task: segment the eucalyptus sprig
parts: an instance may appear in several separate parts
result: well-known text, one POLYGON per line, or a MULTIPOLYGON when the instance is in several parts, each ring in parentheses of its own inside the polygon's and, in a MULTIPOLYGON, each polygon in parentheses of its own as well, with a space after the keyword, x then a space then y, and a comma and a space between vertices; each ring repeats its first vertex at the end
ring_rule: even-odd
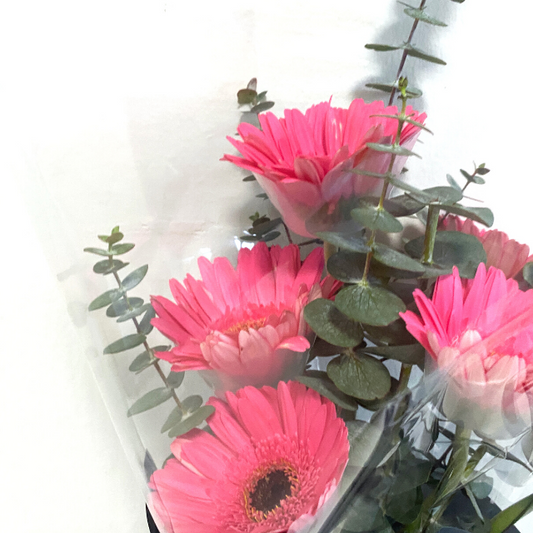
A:
POLYGON ((154 368, 163 382, 164 386, 150 391, 134 402, 127 412, 128 416, 136 415, 156 407, 173 398, 176 405, 163 425, 161 432, 169 431, 169 437, 176 437, 201 424, 215 409, 210 406, 202 405, 203 401, 199 395, 193 395, 180 402, 176 390, 183 383, 185 372, 171 372, 166 376, 154 353, 170 350, 170 346, 163 345, 152 347, 148 344, 147 337, 153 329, 151 321, 156 315, 151 303, 144 303, 143 299, 130 296, 128 292, 139 285, 147 274, 148 264, 135 269, 122 280, 117 272, 129 265, 114 256, 125 254, 134 248, 134 243, 121 243, 124 236, 116 225, 109 235, 99 235, 98 239, 107 244, 107 249, 88 247, 83 251, 107 258, 94 264, 93 270, 96 274, 105 275, 112 274, 118 287, 105 292, 93 300, 88 306, 89 312, 106 307, 106 315, 111 318, 116 318, 117 323, 132 321, 136 333, 127 335, 113 342, 104 349, 103 354, 115 354, 127 351, 142 345, 145 349, 130 363, 129 370, 137 374, 150 367, 154 368))

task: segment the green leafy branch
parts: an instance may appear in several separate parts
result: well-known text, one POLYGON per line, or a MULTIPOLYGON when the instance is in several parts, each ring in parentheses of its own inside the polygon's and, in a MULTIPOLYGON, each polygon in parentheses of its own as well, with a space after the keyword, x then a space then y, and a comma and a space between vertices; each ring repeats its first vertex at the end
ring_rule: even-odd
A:
POLYGON ((94 264, 93 270, 96 274, 107 275, 112 274, 119 288, 106 291, 91 302, 88 307, 89 311, 106 308, 106 315, 120 323, 131 320, 137 332, 125 336, 109 344, 104 350, 103 354, 115 354, 127 351, 142 345, 145 349, 130 363, 129 370, 137 374, 150 367, 154 368, 163 382, 164 386, 150 391, 134 402, 127 412, 128 416, 136 415, 158 406, 172 398, 176 404, 162 428, 162 432, 169 431, 169 437, 175 437, 185 433, 202 422, 215 411, 211 406, 202 406, 202 399, 199 395, 190 396, 181 403, 175 391, 183 382, 185 372, 170 372, 166 377, 154 353, 170 350, 170 346, 160 346, 150 347, 146 338, 153 329, 151 321, 155 316, 155 311, 150 303, 145 304, 143 299, 129 296, 128 292, 139 285, 147 274, 148 265, 143 265, 130 273, 122 280, 117 272, 129 265, 114 256, 125 254, 134 248, 133 243, 120 243, 124 236, 116 225, 109 235, 98 235, 99 239, 107 244, 107 249, 88 247, 83 251, 107 258, 94 264))
MULTIPOLYGON (((408 56, 436 64, 442 65, 446 65, 446 62, 439 58, 431 55, 424 51, 416 47, 412 44, 414 35, 420 22, 430 25, 440 27, 446 27, 447 24, 427 14, 426 9, 427 0, 421 0, 420 5, 416 7, 400 1, 399 3, 405 6, 404 13, 414 20, 407 41, 399 45, 377 44, 366 44, 365 48, 379 52, 389 52, 403 50, 396 76, 396 80, 392 83, 370 83, 365 86, 385 92, 390 93, 389 106, 393 104, 396 93, 400 91, 399 82, 408 56)), ((421 96, 422 92, 418 89, 411 87, 408 94, 409 98, 415 98, 421 96)), ((451 0, 458 3, 464 2, 464 0, 451 0)))

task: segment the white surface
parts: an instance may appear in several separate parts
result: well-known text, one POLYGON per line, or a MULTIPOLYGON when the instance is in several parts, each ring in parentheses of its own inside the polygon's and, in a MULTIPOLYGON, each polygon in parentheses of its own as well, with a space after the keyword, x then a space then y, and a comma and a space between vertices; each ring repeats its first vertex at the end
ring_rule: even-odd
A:
MULTIPOLYGON (((239 234, 251 212, 264 209, 255 184, 241 183, 243 173, 218 159, 231 148, 224 137, 234 133, 239 116, 234 94, 253 76, 258 76, 260 90, 268 89, 278 114, 284 107, 304 108, 333 96, 333 103, 344 106, 355 96, 371 97, 363 83, 393 78, 398 60, 364 50, 365 42, 398 42, 406 37, 409 25, 405 16, 396 38, 390 27, 402 11, 392 0, 348 1, 188 2, 178 0, 69 2, 55 1, 15 3, 4 7, 0 35, 2 50, 2 125, 5 129, 1 206, 4 234, 2 330, 4 345, 0 376, 4 464, 2 528, 13 533, 109 531, 115 533, 146 533, 141 495, 90 371, 123 370, 124 362, 101 360, 100 349, 118 335, 101 316, 87 317, 83 306, 104 289, 102 278, 90 277, 91 259, 80 251, 84 246, 98 246, 94 236, 118 224, 138 245, 130 260, 137 265, 150 262, 150 275, 141 288, 148 293, 166 293, 166 280, 196 269, 193 260, 202 247, 215 254, 233 253, 232 235, 239 234)), ((528 108, 513 103, 528 100, 529 51, 530 20, 498 4, 468 0, 463 4, 433 0, 429 9, 450 23, 447 29, 421 27, 415 43, 448 61, 447 68, 408 60, 407 74, 426 94, 417 107, 428 112, 428 124, 436 136, 425 135, 417 150, 425 159, 410 163, 410 180, 419 184, 443 183, 447 172, 459 179, 459 168, 471 169, 472 159, 491 168, 487 187, 469 189, 469 193, 485 199, 496 214, 496 227, 533 246, 528 215, 530 200, 528 157, 521 148, 529 137, 528 108)), ((139 457, 133 428, 125 423, 120 435, 132 436, 132 461, 139 457)), ((104 382, 108 399, 121 395, 104 382)), ((159 426, 158 414, 144 424, 159 426)), ((125 406, 118 404, 111 408, 117 416, 125 406)))

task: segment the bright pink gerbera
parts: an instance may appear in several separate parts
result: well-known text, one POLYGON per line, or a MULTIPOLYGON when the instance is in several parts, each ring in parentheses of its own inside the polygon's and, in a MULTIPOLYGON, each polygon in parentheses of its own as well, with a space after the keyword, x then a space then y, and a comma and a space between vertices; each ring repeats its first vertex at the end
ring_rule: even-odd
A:
MULTIPOLYGON (((272 113, 259 114, 261 130, 247 123, 239 124, 238 131, 242 140, 228 139, 244 157, 226 155, 222 158, 253 172, 274 205, 280 212, 289 228, 301 236, 312 236, 305 222, 326 204, 330 214, 335 210, 336 204, 341 197, 359 197, 380 192, 383 184, 382 180, 350 172, 354 168, 379 173, 387 172, 391 155, 366 148, 366 142, 389 143, 396 133, 398 122, 394 119, 371 116, 378 114, 397 114, 397 107, 385 107, 381 100, 367 104, 361 99, 355 99, 348 109, 335 108, 327 101, 309 108, 303 115, 298 109, 284 110, 284 118, 277 119, 272 113)), ((408 149, 412 148, 421 129, 411 124, 405 124, 401 133, 401 145, 408 149)), ((408 107, 406 112, 412 115, 412 119, 423 123, 426 114, 419 114, 408 107)), ((406 157, 397 157, 393 169, 396 174, 403 168, 406 157)))
POLYGON ((533 259, 529 254, 529 247, 514 240, 509 238, 507 234, 498 230, 485 230, 477 226, 472 220, 468 219, 463 220, 456 216, 447 216, 443 221, 444 230, 457 231, 475 236, 480 240, 487 255, 487 267, 493 266, 503 271, 507 278, 513 278, 522 270, 526 263, 533 259))
POLYGON ((198 262, 203 280, 197 280, 188 274, 183 285, 174 279, 169 282, 176 304, 161 296, 151 298, 159 318, 152 319, 152 324, 177 345, 170 352, 157 352, 157 356, 170 362, 174 371, 193 370, 216 371, 207 373, 204 377, 214 385, 217 392, 236 389, 246 385, 275 385, 281 379, 290 379, 302 371, 313 334, 303 318, 303 309, 308 302, 320 297, 329 298, 339 283, 328 277, 320 284, 324 265, 322 249, 315 249, 302 263, 298 246, 292 245, 284 247, 274 246, 269 250, 265 243, 259 243, 252 249, 240 249, 238 256, 238 263, 236 271, 227 258, 216 258, 213 263, 202 257, 198 262))
POLYGON ((339 482, 348 459, 349 446, 346 425, 337 417, 334 404, 317 393, 296 382, 280 382, 277 390, 270 387, 259 389, 248 387, 226 395, 227 403, 212 397, 208 403, 217 409, 207 421, 214 435, 195 429, 174 441, 171 446, 175 458, 168 460, 165 467, 152 475, 150 486, 154 491, 153 496, 154 508, 171 533, 277 533, 297 531, 298 526, 310 519, 328 498, 339 482))
POLYGON ((452 420, 462 422, 468 427, 493 438, 514 436, 531 424, 531 411, 530 404, 533 400, 533 290, 521 292, 515 280, 506 278, 502 271, 492 267, 487 271, 484 264, 480 264, 474 280, 462 280, 454 267, 454 274, 438 278, 431 301, 418 289, 414 295, 421 317, 410 311, 400 314, 405 322, 410 333, 424 346, 436 363, 450 378, 444 401, 444 412, 452 420))

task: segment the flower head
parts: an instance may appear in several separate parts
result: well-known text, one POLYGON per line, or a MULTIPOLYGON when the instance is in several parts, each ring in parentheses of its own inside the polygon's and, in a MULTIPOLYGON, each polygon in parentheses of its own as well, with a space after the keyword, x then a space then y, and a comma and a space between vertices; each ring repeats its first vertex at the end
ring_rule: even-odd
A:
MULTIPOLYGON (((348 109, 336 108, 326 101, 310 108, 303 114, 297 109, 284 110, 284 118, 277 119, 272 113, 259 114, 261 130, 249 124, 241 123, 238 129, 241 140, 227 138, 243 156, 224 155, 224 159, 253 172, 274 205, 279 210, 290 229, 303 236, 312 236, 311 232, 305 222, 325 205, 329 214, 333 212, 339 199, 373 194, 381 190, 383 182, 379 179, 352 172, 354 168, 383 174, 388 171, 391 154, 374 151, 366 147, 367 142, 381 143, 390 141, 396 133, 398 126, 397 120, 372 115, 397 114, 397 107, 385 107, 381 100, 367 104, 361 99, 355 99, 348 109)), ((401 133, 400 144, 408 150, 413 147, 420 130, 416 126, 406 123, 401 133)), ((423 122, 426 115, 419 114, 408 107, 406 111, 413 120, 423 122)), ((393 172, 399 173, 405 161, 405 157, 396 157, 393 172)))
POLYGON ((413 294, 421 316, 409 311, 401 314, 411 334, 424 346, 436 363, 450 378, 444 400, 444 413, 454 421, 459 421, 482 434, 496 438, 514 436, 531 424, 531 412, 530 403, 533 399, 533 290, 521 292, 515 280, 506 278, 502 271, 492 267, 487 271, 484 264, 480 264, 473 280, 462 280, 454 267, 454 274, 438 278, 431 301, 419 289, 413 294))
POLYGON ((227 258, 216 258, 213 263, 202 257, 198 262, 203 280, 197 280, 188 275, 182 284, 175 280, 169 282, 176 304, 161 296, 151 298, 158 317, 152 320, 152 324, 177 345, 170 352, 157 352, 157 356, 170 362, 174 371, 193 370, 215 371, 203 376, 213 383, 217 391, 234 390, 245 385, 274 385, 281 379, 287 380, 302 371, 313 334, 303 318, 303 309, 308 302, 319 297, 330 297, 338 283, 328 277, 320 283, 323 270, 323 258, 321 249, 315 249, 302 263, 298 246, 292 245, 284 247, 274 246, 268 249, 265 243, 259 243, 252 249, 241 249, 238 254, 237 269, 233 268, 227 258))
POLYGON ((528 261, 532 259, 529 255, 529 247, 514 240, 509 238, 507 234, 498 230, 485 230, 477 226, 472 220, 468 219, 464 220, 456 216, 449 215, 444 218, 442 225, 445 230, 453 231, 457 231, 475 236, 480 240, 487 255, 487 266, 493 266, 503 271, 507 278, 513 278, 520 272, 528 261))
POLYGON ((339 482, 348 459, 349 447, 345 423, 337 417, 334 404, 303 385, 295 382, 280 382, 278 388, 264 387, 260 389, 248 387, 226 395, 227 403, 212 397, 208 403, 217 409, 208 421, 212 434, 196 429, 175 440, 171 446, 174 457, 166 462, 165 467, 152 475, 150 486, 153 490, 153 505, 170 532, 181 533, 282 533, 295 530, 296 522, 300 524, 315 513, 331 494, 339 482))

